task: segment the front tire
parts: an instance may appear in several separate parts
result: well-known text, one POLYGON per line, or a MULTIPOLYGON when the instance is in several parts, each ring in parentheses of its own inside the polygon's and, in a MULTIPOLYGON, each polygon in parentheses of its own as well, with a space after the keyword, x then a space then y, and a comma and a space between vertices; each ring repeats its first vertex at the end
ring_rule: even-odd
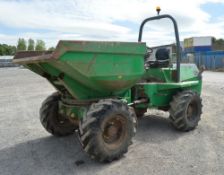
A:
POLYGON ((170 119, 173 125, 177 130, 184 131, 189 131, 195 129, 197 126, 199 121, 200 121, 202 110, 202 105, 200 96, 195 92, 188 90, 190 91, 186 91, 180 92, 176 95, 174 96, 173 100, 170 104, 170 111, 169 109, 170 115, 170 119))
POLYGON ((77 127, 72 123, 65 117, 58 113, 58 104, 61 96, 60 95, 58 92, 56 92, 54 93, 48 97, 46 99, 42 104, 41 108, 40 109, 40 120, 43 127, 50 133, 55 136, 65 136, 73 134, 75 130, 77 127))
POLYGON ((114 160, 119 158, 128 151, 128 147, 132 142, 132 138, 136 131, 136 117, 134 111, 125 104, 118 100, 112 99, 105 100, 101 100, 97 103, 91 105, 88 111, 86 116, 82 120, 80 126, 80 139, 83 145, 84 150, 89 154, 91 158, 95 159, 101 162, 110 162, 114 160))

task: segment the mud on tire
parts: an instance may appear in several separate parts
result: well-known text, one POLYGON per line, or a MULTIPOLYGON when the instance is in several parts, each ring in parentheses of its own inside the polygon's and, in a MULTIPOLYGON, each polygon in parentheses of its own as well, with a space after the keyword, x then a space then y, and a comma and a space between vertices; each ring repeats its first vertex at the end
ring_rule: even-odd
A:
POLYGON ((91 105, 86 116, 82 120, 80 124, 80 139, 83 145, 84 150, 89 154, 91 158, 95 159, 101 162, 109 162, 119 158, 128 151, 128 147, 132 142, 132 138, 136 131, 136 117, 133 109, 131 109, 125 104, 118 100, 112 99, 107 99, 105 100, 101 100, 97 103, 91 105))
POLYGON ((66 136, 74 133, 74 132, 77 127, 67 119, 60 114, 58 112, 58 103, 60 99, 60 94, 57 92, 55 92, 44 100, 40 109, 40 120, 43 127, 50 133, 55 136, 66 136))
POLYGON ((197 127, 199 121, 200 121, 202 110, 202 105, 200 96, 195 92, 189 90, 187 91, 183 91, 174 96, 173 100, 170 104, 170 111, 169 109, 170 115, 170 119, 173 125, 177 130, 184 131, 188 131, 192 130, 196 127, 197 127))

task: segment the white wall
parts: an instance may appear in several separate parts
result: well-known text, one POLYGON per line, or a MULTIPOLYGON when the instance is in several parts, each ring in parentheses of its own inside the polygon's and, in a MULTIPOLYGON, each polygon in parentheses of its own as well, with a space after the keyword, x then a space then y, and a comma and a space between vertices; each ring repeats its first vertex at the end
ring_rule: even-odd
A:
POLYGON ((212 37, 194 37, 193 40, 193 46, 211 46, 212 44, 212 37))
POLYGON ((4 59, 13 59, 14 56, 0 56, 0 60, 2 59, 6 60, 4 59))

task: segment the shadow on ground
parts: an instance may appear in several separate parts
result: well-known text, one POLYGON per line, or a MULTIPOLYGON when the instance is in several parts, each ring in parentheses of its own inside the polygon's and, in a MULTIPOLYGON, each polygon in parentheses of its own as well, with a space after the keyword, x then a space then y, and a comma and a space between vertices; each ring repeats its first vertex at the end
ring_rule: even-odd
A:
POLYGON ((174 140, 180 137, 181 137, 181 135, 185 133, 181 132, 180 132, 175 129, 174 128, 167 117, 164 117, 156 115, 149 115, 139 119, 138 122, 137 135, 136 133, 135 139, 139 141, 156 143, 160 143, 164 142, 168 140, 174 140))
MULTIPOLYGON (((65 138, 58 138, 50 136, 33 140, 18 144, 12 147, 7 148, 0 150, 0 174, 13 174, 22 175, 39 174, 78 174, 95 173, 100 171, 106 168, 112 164, 101 164, 94 161, 89 158, 82 150, 77 138, 73 135, 65 138)), ((134 140, 137 144, 141 144, 141 142, 147 143, 161 143, 167 140, 176 139, 183 134, 174 130, 170 124, 168 119, 157 116, 147 116, 139 120, 139 126, 134 140)), ((133 149, 137 149, 139 148, 135 145, 133 149)), ((126 156, 128 157, 128 153, 126 156)))

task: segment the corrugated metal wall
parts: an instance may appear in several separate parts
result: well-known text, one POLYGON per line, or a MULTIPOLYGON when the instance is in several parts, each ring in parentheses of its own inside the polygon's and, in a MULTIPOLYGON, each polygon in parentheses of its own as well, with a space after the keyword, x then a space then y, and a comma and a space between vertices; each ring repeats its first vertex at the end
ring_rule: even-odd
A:
POLYGON ((198 66, 204 65, 206 69, 213 69, 224 68, 224 51, 213 51, 209 52, 205 52, 195 53, 195 61, 198 66))
POLYGON ((208 36, 209 37, 196 37, 188 38, 184 39, 184 52, 203 52, 212 51, 212 37, 208 36))
POLYGON ((224 68, 224 51, 211 51, 207 52, 196 52, 188 54, 184 54, 183 59, 184 62, 192 62, 192 60, 196 63, 198 67, 205 66, 206 69, 211 70, 217 69, 224 68))

